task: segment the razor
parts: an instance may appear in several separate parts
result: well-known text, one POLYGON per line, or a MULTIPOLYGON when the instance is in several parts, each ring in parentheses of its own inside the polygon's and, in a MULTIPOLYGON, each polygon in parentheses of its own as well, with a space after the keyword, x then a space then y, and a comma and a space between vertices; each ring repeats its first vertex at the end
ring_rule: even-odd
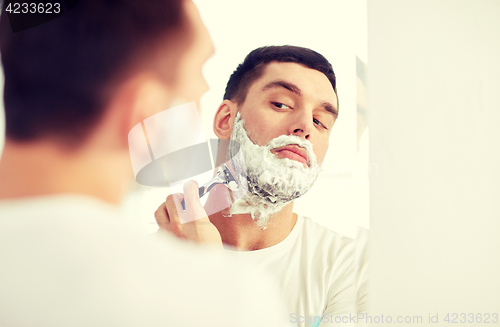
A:
MULTIPOLYGON (((227 165, 223 162, 218 169, 217 173, 214 178, 209 181, 199 188, 199 196, 200 198, 207 194, 213 187, 220 184, 227 185, 233 191, 233 185, 236 187, 238 185, 235 179, 231 173, 227 165), (229 183, 234 182, 234 184, 229 183)), ((184 210, 185 210, 185 202, 183 199, 181 203, 184 210)))

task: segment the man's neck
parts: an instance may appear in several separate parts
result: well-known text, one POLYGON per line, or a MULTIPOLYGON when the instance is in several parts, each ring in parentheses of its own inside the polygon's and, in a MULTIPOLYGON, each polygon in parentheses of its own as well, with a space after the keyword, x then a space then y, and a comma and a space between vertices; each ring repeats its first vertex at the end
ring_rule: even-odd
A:
MULTIPOLYGON (((223 243, 244 251, 249 251, 267 248, 277 244, 284 240, 291 232, 297 220, 297 215, 292 212, 293 208, 293 202, 291 202, 270 217, 265 229, 257 225, 256 221, 252 218, 250 214, 235 214, 229 217, 229 209, 222 210, 209 216, 210 221, 214 224, 220 233, 223 243)), ((210 193, 207 203, 214 199, 218 195, 210 193)))
POLYGON ((123 154, 105 149, 95 149, 91 150, 87 148, 75 151, 65 151, 56 145, 48 142, 21 143, 6 141, 4 152, 0 161, 0 199, 12 199, 66 193, 79 194, 92 196, 113 204, 118 204, 122 197, 124 185, 123 180, 126 173, 131 173, 130 168, 123 164, 123 154))

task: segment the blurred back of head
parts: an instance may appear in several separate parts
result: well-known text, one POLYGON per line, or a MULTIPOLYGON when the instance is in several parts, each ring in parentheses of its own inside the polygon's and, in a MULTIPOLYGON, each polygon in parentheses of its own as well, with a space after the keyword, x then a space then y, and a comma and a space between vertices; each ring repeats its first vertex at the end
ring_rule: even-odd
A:
POLYGON ((22 31, 13 33, 6 14, 2 14, 0 21, 0 46, 2 63, 5 76, 4 99, 7 139, 16 142, 29 142, 39 140, 51 140, 70 146, 79 145, 88 137, 103 115, 114 89, 128 76, 141 69, 149 67, 161 74, 166 83, 173 83, 177 76, 176 65, 191 39, 183 7, 184 0, 80 0, 74 8, 60 17, 38 26, 22 31), (161 55, 162 60, 170 60, 169 65, 160 65, 155 59, 161 55))

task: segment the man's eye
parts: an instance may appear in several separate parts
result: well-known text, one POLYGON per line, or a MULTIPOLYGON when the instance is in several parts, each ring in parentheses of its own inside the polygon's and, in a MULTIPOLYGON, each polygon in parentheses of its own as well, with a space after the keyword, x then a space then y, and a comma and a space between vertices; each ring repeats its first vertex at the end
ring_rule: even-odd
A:
POLYGON ((313 122, 318 125, 322 126, 323 128, 327 129, 329 128, 325 128, 327 127, 318 120, 319 119, 313 118, 313 122))
POLYGON ((279 102, 272 102, 272 104, 276 107, 280 109, 290 109, 292 108, 287 105, 279 102))

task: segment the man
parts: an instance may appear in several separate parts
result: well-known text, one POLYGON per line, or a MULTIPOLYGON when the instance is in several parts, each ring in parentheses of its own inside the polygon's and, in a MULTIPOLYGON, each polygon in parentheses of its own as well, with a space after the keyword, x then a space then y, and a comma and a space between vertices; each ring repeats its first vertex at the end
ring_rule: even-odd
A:
MULTIPOLYGON (((214 120, 214 131, 219 139, 230 139, 237 142, 244 158, 245 172, 237 172, 240 185, 246 184, 249 192, 229 207, 210 216, 210 223, 215 226, 224 244, 237 250, 234 254, 262 269, 271 271, 276 277, 276 281, 286 296, 290 322, 303 326, 311 326, 320 321, 338 323, 346 320, 332 320, 335 316, 357 312, 356 303, 356 275, 359 268, 355 259, 355 242, 349 238, 343 237, 293 212, 293 201, 309 190, 315 180, 328 148, 330 134, 338 115, 338 104, 335 75, 329 62, 321 55, 309 49, 291 46, 271 46, 257 49, 251 52, 232 74, 227 85, 224 100, 219 107, 214 120)), ((158 209, 155 215, 160 227, 182 238, 194 239, 192 229, 188 224, 178 225, 178 201, 183 196, 176 195, 168 197, 166 202, 158 209)), ((212 207, 225 198, 226 188, 218 186, 210 194, 204 209, 213 213, 212 207)), ((229 158, 236 153, 229 145, 229 158)))
MULTIPOLYGON (((153 114, 169 108, 174 100, 197 101, 207 88, 200 69, 213 51, 209 36, 193 3, 189 0, 153 1, 111 0, 84 0, 63 15, 39 26, 13 33, 7 16, 3 13, 0 22, 0 47, 5 80, 4 98, 6 125, 6 141, 0 167, 0 326, 270 326, 281 325, 279 300, 266 281, 245 268, 236 268, 218 253, 179 242, 171 237, 144 241, 120 218, 118 205, 133 176, 130 161, 127 136, 131 128, 153 114), (266 291, 269 297, 263 300, 259 296, 266 291)), ((188 198, 188 209, 200 202, 188 198)))

